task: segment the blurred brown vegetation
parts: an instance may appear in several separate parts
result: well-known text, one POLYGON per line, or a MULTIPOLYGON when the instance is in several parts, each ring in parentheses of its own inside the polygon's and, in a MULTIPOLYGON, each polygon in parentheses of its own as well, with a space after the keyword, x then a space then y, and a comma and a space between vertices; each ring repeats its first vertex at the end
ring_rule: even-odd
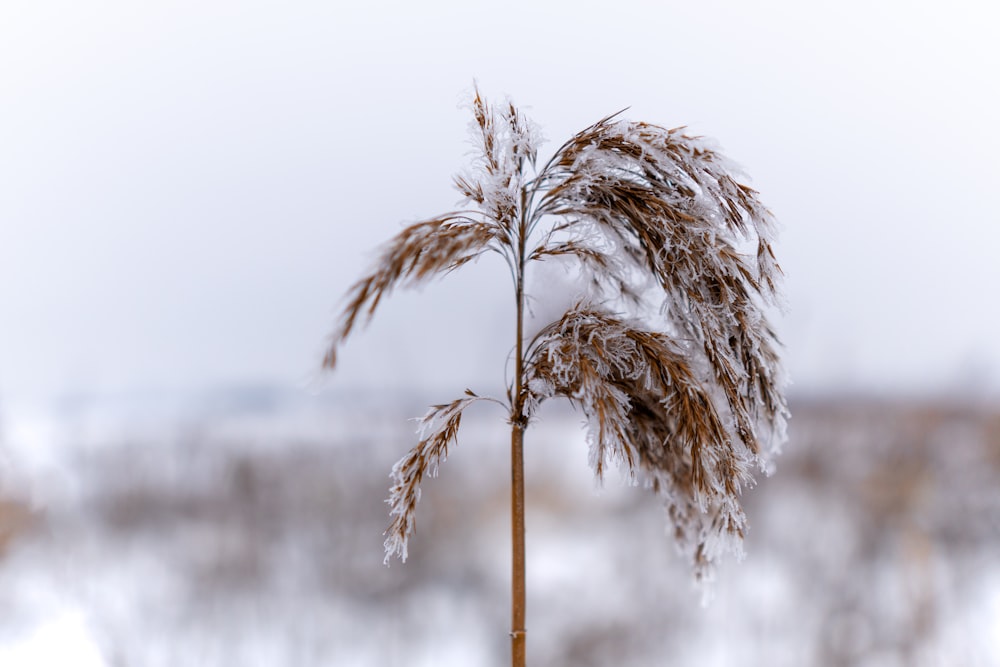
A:
MULTIPOLYGON (((256 427, 190 429, 163 443, 132 437, 77 452, 68 465, 80 488, 72 503, 45 508, 44 518, 12 500, 0 502, 0 571, 48 582, 83 608, 111 664, 340 665, 505 664, 507 653, 507 473, 502 419, 487 410, 469 415, 461 441, 437 479, 427 480, 408 563, 382 566, 388 469, 414 438, 398 415, 351 410, 330 421, 329 435, 255 436, 256 427), (360 418, 378 429, 337 428, 360 418)), ((670 664, 827 665, 996 665, 1000 651, 1000 408, 970 402, 846 399, 796 401, 787 445, 773 476, 762 480, 745 498, 751 526, 744 563, 723 563, 709 608, 701 609, 686 566, 674 552, 654 498, 609 476, 603 492, 594 494, 577 416, 557 411, 545 413, 527 443, 530 649, 534 664, 585 666, 670 664)), ((17 596, 9 597, 5 618, 17 613, 17 596)))
POLYGON ((26 534, 34 522, 35 514, 25 503, 12 499, 0 498, 0 558, 5 552, 9 542, 16 538, 26 534))

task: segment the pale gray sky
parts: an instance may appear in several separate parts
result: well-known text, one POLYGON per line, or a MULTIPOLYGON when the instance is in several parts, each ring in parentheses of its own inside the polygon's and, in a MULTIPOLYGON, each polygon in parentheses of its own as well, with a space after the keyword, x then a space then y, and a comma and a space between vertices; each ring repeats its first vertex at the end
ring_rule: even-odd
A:
MULTIPOLYGON (((786 269, 789 312, 782 323, 789 367, 799 388, 954 388, 964 381, 1000 386, 1000 310, 994 305, 1000 281, 1000 217, 994 196, 999 179, 996 10, 989 2, 538 2, 238 2, 5 0, 0 12, 0 399, 157 388, 182 389, 251 381, 308 385, 314 378, 339 297, 367 265, 373 248, 409 221, 452 208, 458 198, 449 180, 465 164, 467 113, 459 107, 475 78, 488 97, 510 96, 540 124, 552 147, 607 113, 630 105, 629 117, 712 135, 743 166, 783 225, 779 259, 786 269)), ((501 264, 488 260, 417 294, 394 296, 371 329, 349 342, 337 383, 497 386, 510 341, 508 277, 501 264)))

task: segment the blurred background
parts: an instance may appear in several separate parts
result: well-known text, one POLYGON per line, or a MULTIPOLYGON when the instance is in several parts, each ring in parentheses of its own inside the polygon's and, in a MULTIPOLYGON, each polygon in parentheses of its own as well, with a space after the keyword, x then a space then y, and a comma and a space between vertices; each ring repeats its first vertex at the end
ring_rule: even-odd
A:
MULTIPOLYGON (((425 487, 409 562, 381 565, 389 468, 415 441, 411 418, 469 388, 501 396, 514 312, 506 269, 490 257, 427 289, 393 295, 369 328, 348 343, 334 377, 317 370, 342 295, 400 225, 456 207, 450 179, 468 160, 466 102, 474 81, 493 100, 509 94, 541 127, 550 149, 610 111, 712 137, 744 168, 783 226, 777 254, 785 271, 788 309, 778 320, 793 383, 790 439, 773 475, 745 496, 751 523, 745 562, 724 564, 705 609, 666 533, 657 500, 610 477, 599 492, 589 476, 579 416, 554 404, 528 434, 529 657, 551 665, 1000 665, 1000 314, 993 295, 1000 283, 1000 224, 993 194, 1000 176, 995 11, 986 3, 842 2, 834 6, 781 2, 459 3, 75 2, 7 0, 0 8, 0 524, 0 665, 503 665, 508 657, 507 435, 499 409, 472 408, 451 461, 425 487)), ((535 281, 559 288, 558 270, 535 281)))

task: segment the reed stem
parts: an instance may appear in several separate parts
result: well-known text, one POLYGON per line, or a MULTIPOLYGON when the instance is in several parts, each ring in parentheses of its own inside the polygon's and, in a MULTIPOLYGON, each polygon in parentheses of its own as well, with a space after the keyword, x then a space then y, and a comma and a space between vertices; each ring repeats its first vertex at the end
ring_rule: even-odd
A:
POLYGON ((524 279, 526 259, 527 231, 526 193, 521 189, 521 214, 518 221, 517 272, 515 283, 516 310, 515 376, 511 420, 512 429, 511 440, 511 481, 512 571, 512 623, 511 627, 512 667, 526 667, 526 630, 525 626, 526 606, 525 512, 524 489, 523 444, 524 430, 527 424, 524 406, 524 353, 523 328, 524 306, 524 279))
POLYGON ((523 460, 523 426, 515 423, 512 427, 511 457, 512 473, 512 500, 511 504, 512 520, 512 624, 511 629, 512 667, 524 667, 526 663, 526 631, 525 627, 526 605, 525 561, 524 485, 523 460))

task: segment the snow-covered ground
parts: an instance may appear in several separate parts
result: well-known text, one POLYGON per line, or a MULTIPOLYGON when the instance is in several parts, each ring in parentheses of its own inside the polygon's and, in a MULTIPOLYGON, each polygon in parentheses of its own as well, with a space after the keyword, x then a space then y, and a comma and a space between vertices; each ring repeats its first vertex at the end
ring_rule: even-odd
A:
MULTIPOLYGON (((440 667, 507 664, 508 604, 507 434, 499 409, 472 407, 441 477, 426 481, 408 563, 381 564, 389 468, 414 442, 410 417, 424 412, 420 403, 396 397, 378 404, 366 397, 316 399, 263 391, 187 401, 145 400, 86 402, 35 412, 7 407, 0 423, 0 666, 314 665, 440 667)), ((1000 666, 1000 412, 957 404, 852 400, 794 404, 791 437, 775 473, 746 496, 751 525, 746 561, 722 566, 707 608, 671 545, 655 497, 610 477, 598 492, 590 476, 578 416, 552 409, 528 433, 529 660, 537 665, 868 665, 1000 666)))

